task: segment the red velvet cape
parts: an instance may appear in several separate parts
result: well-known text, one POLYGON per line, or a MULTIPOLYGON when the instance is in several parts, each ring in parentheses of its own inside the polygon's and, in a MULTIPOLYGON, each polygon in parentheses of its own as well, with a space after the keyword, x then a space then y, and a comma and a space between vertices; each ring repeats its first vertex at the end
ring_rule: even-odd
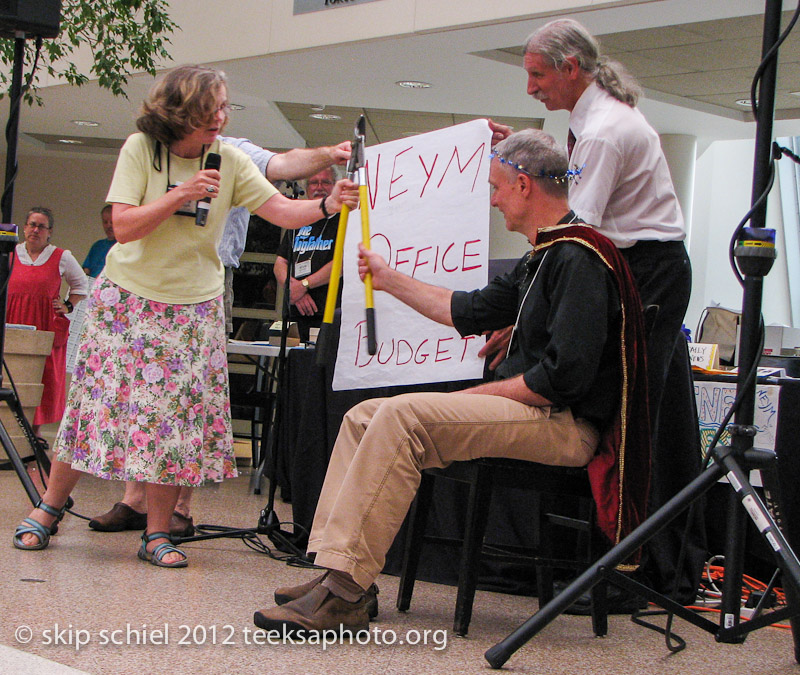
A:
POLYGON ((650 425, 648 407, 645 332, 641 302, 634 278, 625 260, 612 242, 590 226, 583 224, 570 224, 539 229, 534 250, 540 250, 557 243, 568 241, 579 244, 595 252, 610 271, 616 283, 621 305, 620 346, 621 368, 621 391, 620 406, 611 424, 601 431, 601 440, 595 456, 587 466, 594 499, 597 506, 599 528, 615 545, 645 519, 650 479, 650 425))

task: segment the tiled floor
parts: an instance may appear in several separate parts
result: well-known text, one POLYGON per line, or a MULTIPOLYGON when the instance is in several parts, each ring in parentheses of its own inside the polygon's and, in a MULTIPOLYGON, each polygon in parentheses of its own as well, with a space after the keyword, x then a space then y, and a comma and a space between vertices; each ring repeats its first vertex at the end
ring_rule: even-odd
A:
MULTIPOLYGON (((274 586, 306 581, 314 572, 286 565, 248 549, 239 540, 223 539, 187 544, 191 565, 185 570, 161 570, 137 560, 138 533, 101 534, 89 530, 85 521, 68 515, 48 549, 37 552, 18 551, 10 545, 14 526, 27 514, 30 505, 14 472, 0 471, 0 511, 5 540, 0 546, 0 568, 3 572, 0 599, 0 673, 68 673, 70 668, 90 673, 159 673, 164 672, 289 674, 318 673, 487 673, 484 651, 513 630, 536 609, 536 599, 478 592, 469 639, 456 638, 450 630, 456 589, 419 582, 410 613, 402 614, 393 609, 398 580, 389 576, 379 577, 381 612, 373 626, 379 637, 369 645, 253 645, 252 612, 270 605, 274 586)), ((588 617, 561 616, 508 660, 507 672, 581 675, 585 673, 636 675, 716 672, 734 675, 756 672, 779 675, 800 673, 794 658, 790 632, 766 628, 750 636, 744 645, 720 645, 709 635, 677 620, 677 631, 690 642, 686 651, 669 656, 661 636, 632 624, 627 617, 612 617, 609 635, 603 639, 593 638, 588 617)), ((215 487, 198 489, 194 509, 195 521, 245 527, 255 526, 266 497, 250 494, 247 475, 215 487)), ((75 491, 76 509, 89 517, 104 511, 121 496, 121 485, 86 477, 75 491)), ((288 520, 291 507, 278 502, 278 514, 288 520)))

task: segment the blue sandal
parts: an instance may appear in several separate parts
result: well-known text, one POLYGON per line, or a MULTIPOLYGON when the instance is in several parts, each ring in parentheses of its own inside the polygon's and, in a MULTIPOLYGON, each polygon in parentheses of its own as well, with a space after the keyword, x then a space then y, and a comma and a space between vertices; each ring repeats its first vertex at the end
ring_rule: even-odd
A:
POLYGON ((171 568, 179 568, 188 566, 188 558, 186 554, 171 543, 163 543, 156 546, 152 552, 147 550, 146 545, 150 542, 161 538, 170 539, 169 534, 164 532, 156 532, 148 535, 145 531, 142 535, 142 544, 138 552, 138 557, 142 560, 149 562, 155 566, 171 568), (180 554, 184 559, 171 563, 167 563, 163 562, 163 558, 168 554, 174 552, 180 554))
POLYGON ((45 548, 49 545, 51 535, 55 534, 58 529, 58 524, 63 517, 67 507, 66 503, 60 510, 45 503, 40 499, 34 508, 39 509, 56 518, 50 527, 48 527, 29 517, 24 519, 22 524, 16 528, 13 540, 13 545, 20 550, 41 550, 45 548), (38 543, 31 545, 24 544, 21 538, 26 533, 32 533, 39 539, 38 543))

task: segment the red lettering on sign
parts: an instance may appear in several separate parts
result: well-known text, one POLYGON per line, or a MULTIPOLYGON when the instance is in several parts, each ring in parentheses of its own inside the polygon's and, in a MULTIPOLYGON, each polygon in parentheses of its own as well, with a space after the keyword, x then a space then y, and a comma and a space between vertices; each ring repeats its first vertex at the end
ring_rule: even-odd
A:
POLYGON ((393 195, 392 192, 392 188, 396 182, 403 178, 403 174, 399 174, 396 178, 395 173, 397 169, 397 161, 400 156, 410 150, 411 146, 401 151, 395 155, 393 164, 392 173, 389 186, 389 202, 409 191, 405 189, 398 193, 393 195))
POLYGON ((446 245, 425 246, 418 249, 413 246, 405 246, 397 249, 395 254, 393 245, 387 236, 382 233, 377 233, 371 236, 372 248, 381 254, 391 267, 398 269, 405 265, 413 265, 409 275, 414 279, 418 270, 433 263, 432 275, 441 271, 449 274, 461 271, 468 271, 481 268, 482 264, 469 264, 469 258, 482 256, 480 252, 471 252, 474 247, 481 244, 482 240, 468 240, 462 245, 458 242, 452 242, 446 245), (417 252, 413 255, 409 255, 413 251, 417 252), (376 239, 382 240, 375 244, 376 239))
POLYGON ((465 242, 462 263, 462 270, 467 271, 480 268, 482 266, 479 264, 477 265, 467 266, 466 258, 470 257, 480 257, 480 253, 467 253, 467 247, 472 244, 476 244, 480 243, 480 240, 472 240, 465 242))
POLYGON ((440 338, 437 343, 437 349, 436 353, 435 362, 441 362, 450 360, 453 358, 450 356, 443 357, 441 356, 448 353, 448 349, 442 349, 442 343, 451 341, 453 338, 450 337, 446 338, 440 338))
POLYGON ((431 167, 429 172, 421 155, 419 155, 419 160, 422 165, 426 178, 425 183, 420 194, 420 199, 424 194, 425 190, 431 178, 439 155, 438 156, 438 152, 434 157, 431 167))
POLYGON ((367 321, 361 320, 355 324, 356 342, 355 366, 359 368, 369 367, 375 360, 379 366, 404 366, 413 363, 417 365, 422 365, 426 363, 433 357, 433 363, 441 363, 457 358, 459 362, 464 362, 467 356, 468 344, 478 336, 468 336, 460 338, 449 337, 441 337, 435 340, 435 348, 432 353, 431 338, 424 337, 415 347, 414 340, 395 338, 380 342, 375 355, 368 355, 366 348, 367 338, 365 325, 367 321), (453 341, 461 339, 461 354, 457 356, 458 350, 453 341))
POLYGON ((465 358, 468 347, 471 341, 479 337, 475 335, 462 336, 463 349, 461 357, 461 361, 463 362, 465 358))
POLYGON ((458 147, 455 147, 453 153, 436 188, 440 188, 454 159, 456 159, 459 173, 463 174, 466 169, 476 156, 479 157, 475 175, 472 186, 472 191, 474 191, 477 178, 482 162, 485 147, 485 143, 482 143, 469 158, 464 166, 461 165, 461 159, 458 147))
POLYGON ((420 261, 420 257, 423 252, 432 250, 432 246, 428 246, 417 250, 415 263, 411 274, 412 278, 415 277, 416 272, 418 268, 429 264, 429 260, 420 261))
POLYGON ((397 253, 397 257, 395 263, 395 269, 398 269, 401 264, 405 264, 411 262, 410 258, 401 259, 401 254, 414 249, 414 247, 406 247, 404 248, 398 249, 397 253))
POLYGON ((379 184, 380 168, 381 154, 378 152, 376 163, 376 169, 374 177, 374 181, 369 179, 369 161, 365 161, 365 172, 367 176, 369 201, 370 203, 370 209, 374 210, 377 200, 379 192, 379 184), (372 188, 373 184, 375 187, 374 192, 372 188))
POLYGON ((445 258, 448 253, 455 245, 454 243, 451 243, 444 252, 441 257, 442 269, 446 272, 450 273, 458 271, 458 266, 451 268, 447 268, 445 265, 445 258))

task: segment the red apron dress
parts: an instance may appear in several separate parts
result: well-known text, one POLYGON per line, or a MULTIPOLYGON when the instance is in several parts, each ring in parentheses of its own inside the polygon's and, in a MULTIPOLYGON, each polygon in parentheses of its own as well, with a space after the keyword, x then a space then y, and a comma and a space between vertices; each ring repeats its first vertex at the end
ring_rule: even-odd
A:
POLYGON ((16 256, 12 255, 14 262, 8 285, 7 322, 34 325, 40 330, 55 332, 53 348, 46 360, 42 381, 44 388, 42 399, 36 410, 32 425, 37 426, 61 421, 65 407, 66 351, 70 322, 65 317, 56 315, 51 302, 60 296, 61 278, 59 266, 63 250, 57 247, 45 264, 37 266, 23 264, 16 256))

